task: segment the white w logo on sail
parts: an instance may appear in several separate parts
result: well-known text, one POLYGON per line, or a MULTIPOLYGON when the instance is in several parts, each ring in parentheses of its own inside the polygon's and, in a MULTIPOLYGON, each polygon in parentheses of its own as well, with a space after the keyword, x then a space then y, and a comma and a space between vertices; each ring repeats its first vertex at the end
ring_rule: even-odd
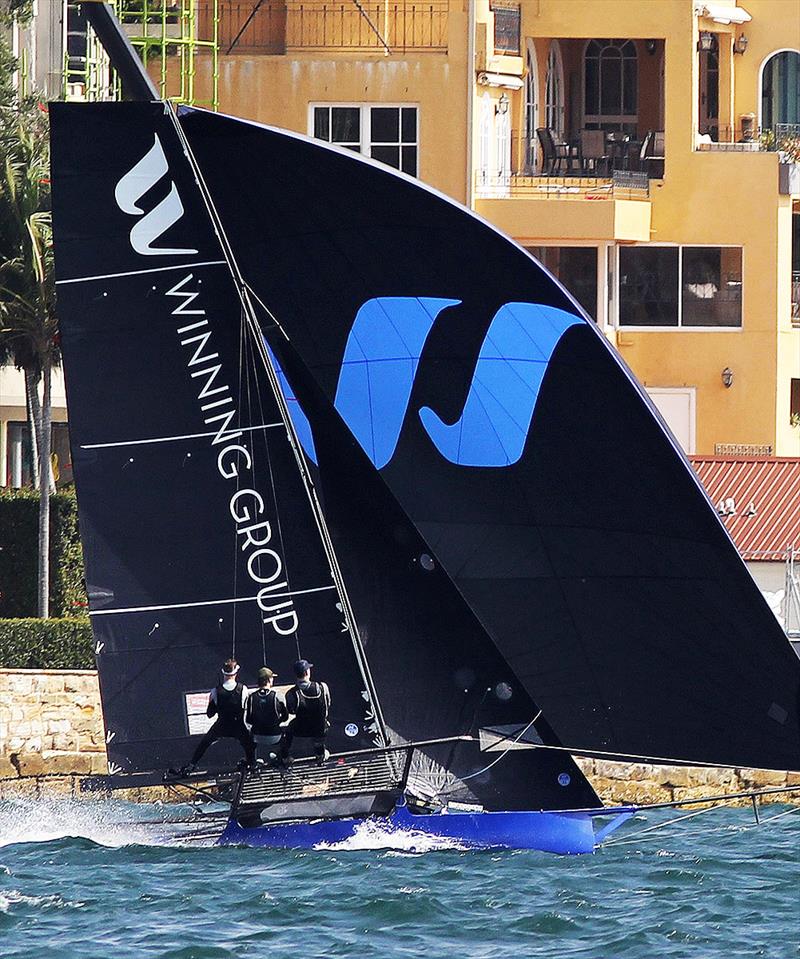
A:
POLYGON ((147 213, 138 204, 142 197, 169 172, 169 166, 158 135, 154 133, 154 144, 141 160, 118 181, 115 190, 115 199, 120 209, 127 214, 141 217, 130 231, 130 242, 136 252, 143 256, 196 254, 197 249, 156 247, 152 245, 184 215, 184 208, 175 184, 171 181, 169 193, 147 213))

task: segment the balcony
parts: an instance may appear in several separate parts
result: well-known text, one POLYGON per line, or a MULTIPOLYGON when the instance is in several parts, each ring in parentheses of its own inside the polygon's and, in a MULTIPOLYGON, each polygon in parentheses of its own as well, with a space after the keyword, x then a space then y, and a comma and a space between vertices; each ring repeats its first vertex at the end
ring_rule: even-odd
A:
MULTIPOLYGON (((350 51, 381 54, 411 51, 447 52, 448 0, 394 0, 360 0, 359 4, 348 0, 264 0, 260 5, 251 0, 220 0, 218 31, 220 51, 226 53, 284 54, 294 52, 350 51)), ((213 3, 208 0, 199 0, 198 9, 200 28, 213 21, 213 3)))

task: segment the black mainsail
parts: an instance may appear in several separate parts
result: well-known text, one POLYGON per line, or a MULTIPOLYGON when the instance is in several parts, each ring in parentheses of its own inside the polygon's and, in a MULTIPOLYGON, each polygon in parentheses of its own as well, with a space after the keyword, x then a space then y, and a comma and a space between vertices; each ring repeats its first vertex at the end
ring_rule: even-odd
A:
MULTIPOLYGON (((206 728, 205 705, 221 661, 234 654, 243 665, 241 679, 254 685, 256 669, 266 661, 289 683, 291 662, 300 657, 310 659, 334 690, 330 746, 336 750, 370 747, 382 739, 373 696, 317 520, 260 353, 260 335, 249 328, 235 284, 179 138, 172 114, 164 104, 51 106, 58 297, 81 528, 111 771, 124 773, 166 769, 188 761, 192 737, 206 728)), ((219 768, 230 768, 240 751, 221 744, 207 756, 219 768)))
POLYGON ((264 331, 302 405, 304 377, 311 379, 360 446, 437 564, 443 569, 532 700, 540 706, 560 742, 576 748, 663 760, 797 769, 800 764, 800 665, 684 457, 631 373, 567 293, 526 253, 464 209, 403 176, 303 137, 195 110, 184 110, 181 122, 247 283, 271 314, 264 331), (293 382, 285 336, 302 363, 293 382), (247 164, 230 165, 229 156, 247 156, 247 164))
MULTIPOLYGON (((444 743, 419 749, 409 784, 421 799, 477 803, 488 809, 599 807, 597 796, 569 755, 524 749, 525 742, 559 742, 509 665, 443 571, 427 569, 426 545, 311 379, 305 386, 319 397, 314 475, 325 504, 325 529, 309 501, 318 492, 304 483, 284 420, 286 400, 302 443, 312 442, 293 396, 284 399, 261 341, 248 324, 224 243, 217 234, 171 115, 160 104, 54 106, 52 122, 59 300, 83 541, 112 770, 122 775, 179 765, 189 754, 188 737, 202 730, 205 691, 221 660, 233 652, 245 665, 245 681, 264 660, 281 670, 299 655, 312 659, 335 693, 330 746, 335 751, 363 748, 387 737, 393 744, 471 735, 475 742, 444 743), (350 636, 332 562, 341 570, 360 628, 360 636, 350 636), (372 687, 372 675, 387 706, 385 728, 372 687), (336 557, 322 545, 330 529, 336 557)), ((217 767, 230 766, 237 752, 218 750, 217 767)), ((292 380, 299 382, 303 365, 295 363, 292 380)))

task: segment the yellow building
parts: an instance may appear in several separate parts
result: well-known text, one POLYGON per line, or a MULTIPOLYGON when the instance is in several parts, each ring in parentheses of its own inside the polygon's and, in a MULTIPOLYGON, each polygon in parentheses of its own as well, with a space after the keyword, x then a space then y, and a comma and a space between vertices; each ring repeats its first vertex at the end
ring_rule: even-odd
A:
MULTIPOLYGON (((467 205, 531 250, 554 272, 593 317, 643 383, 688 453, 800 455, 800 7, 794 0, 317 0, 114 0, 133 42, 148 53, 151 72, 169 96, 218 103, 222 111, 321 137, 400 168, 467 205)), ((27 47, 51 53, 30 74, 49 96, 114 96, 110 73, 98 63, 80 8, 64 0, 47 0, 30 32, 45 32, 27 47), (45 39, 63 35, 70 39, 64 51, 45 39)), ((24 408, 10 383, 0 394, 0 481, 18 482, 24 408)))
MULTIPOLYGON (((646 387, 688 452, 800 454, 800 426, 791 426, 792 414, 800 413, 800 169, 780 160, 800 159, 800 13, 796 0, 579 0, 373 0, 338 4, 324 0, 265 0, 260 4, 219 0, 219 98, 220 110, 315 135, 400 167, 476 210, 544 260, 597 321, 646 387)), ((198 59, 198 88, 210 86, 210 61, 198 59)), ((200 2, 198 12, 208 26, 215 5, 200 2)))

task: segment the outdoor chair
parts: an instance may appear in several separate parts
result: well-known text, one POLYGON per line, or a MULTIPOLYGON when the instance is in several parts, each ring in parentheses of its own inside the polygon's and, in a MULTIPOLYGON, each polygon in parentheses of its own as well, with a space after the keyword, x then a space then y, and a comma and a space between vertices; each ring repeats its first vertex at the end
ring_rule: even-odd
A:
POLYGON ((664 144, 664 131, 648 131, 642 143, 640 154, 640 168, 647 173, 649 177, 658 179, 663 178, 665 157, 664 144))
POLYGON ((550 128, 537 128, 537 135, 542 148, 543 156, 543 172, 546 177, 556 174, 561 166, 565 166, 564 172, 571 172, 574 162, 579 163, 578 152, 576 148, 557 138, 555 131, 550 128))
POLYGON ((607 176, 611 163, 611 156, 608 151, 605 132, 601 130, 594 130, 582 129, 580 133, 580 160, 581 172, 586 174, 591 173, 599 176, 601 165, 605 170, 607 176))

